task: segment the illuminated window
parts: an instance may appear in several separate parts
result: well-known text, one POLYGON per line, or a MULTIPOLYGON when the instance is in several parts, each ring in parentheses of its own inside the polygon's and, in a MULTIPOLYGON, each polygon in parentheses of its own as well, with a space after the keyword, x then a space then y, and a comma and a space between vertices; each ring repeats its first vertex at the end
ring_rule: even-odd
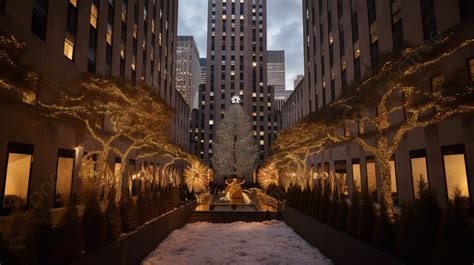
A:
POLYGON ((375 162, 373 157, 370 157, 366 159, 367 181, 367 186, 369 194, 373 197, 376 202, 377 200, 377 192, 376 173, 376 167, 375 162))
POLYGON ((410 152, 411 166, 411 170, 413 183, 414 195, 415 199, 419 199, 420 198, 419 189, 421 183, 428 184, 429 184, 428 177, 427 163, 426 156, 426 151, 424 150, 416 150, 410 152))
POLYGON ((17 205, 24 206, 27 204, 27 200, 29 183, 30 178, 33 154, 34 149, 33 145, 10 143, 8 144, 7 165, 5 187, 3 197, 3 207, 12 207, 17 205))
POLYGON ((91 5, 91 9, 90 24, 92 27, 97 28, 98 14, 98 8, 96 4, 92 3, 91 5))
POLYGON ((67 205, 70 199, 71 195, 73 179, 75 151, 71 150, 66 150, 60 149, 58 152, 57 169, 55 195, 54 207, 61 207, 67 205))
POLYGON ((444 171, 446 182, 447 193, 449 199, 453 199, 456 191, 459 191, 461 196, 470 198, 467 172, 465 154, 465 149, 464 145, 456 145, 452 146, 442 147, 444 171))
POLYGON ((107 27, 106 42, 110 45, 112 45, 112 39, 113 29, 111 24, 109 23, 108 22, 107 27))
POLYGON ((73 60, 74 50, 74 42, 70 39, 67 37, 66 36, 64 43, 64 55, 70 59, 71 60, 73 60))
POLYGON ((397 179, 395 162, 396 161, 392 160, 390 162, 391 184, 391 187, 392 195, 394 199, 394 202, 398 203, 398 199, 397 184, 397 179))
POLYGON ((352 170, 353 178, 353 182, 354 190, 360 192, 361 190, 361 171, 360 164, 358 159, 354 160, 353 159, 352 170))
MULTIPOLYGON (((45 40, 47 27, 47 22, 48 4, 48 0, 34 0, 33 4, 33 8, 31 24, 31 31, 37 36, 43 40, 45 40)), ((5 1, 3 1, 3 8, 5 4, 5 1)))

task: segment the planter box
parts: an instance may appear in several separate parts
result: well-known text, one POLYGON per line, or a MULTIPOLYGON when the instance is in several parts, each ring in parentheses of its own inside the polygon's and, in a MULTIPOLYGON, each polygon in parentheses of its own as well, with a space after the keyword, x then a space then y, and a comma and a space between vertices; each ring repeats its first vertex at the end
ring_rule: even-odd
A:
POLYGON ((280 209, 283 219, 295 232, 312 245, 320 250, 320 252, 330 259, 336 264, 370 264, 379 265, 402 264, 402 262, 392 256, 388 255, 349 236, 322 223, 317 220, 286 205, 280 205, 280 209))
POLYGON ((96 251, 84 255, 71 263, 74 265, 86 265, 105 264, 124 265, 141 264, 142 260, 146 258, 171 232, 184 226, 187 222, 191 213, 197 205, 193 202, 167 213, 147 223, 135 231, 130 233, 116 241, 96 251))

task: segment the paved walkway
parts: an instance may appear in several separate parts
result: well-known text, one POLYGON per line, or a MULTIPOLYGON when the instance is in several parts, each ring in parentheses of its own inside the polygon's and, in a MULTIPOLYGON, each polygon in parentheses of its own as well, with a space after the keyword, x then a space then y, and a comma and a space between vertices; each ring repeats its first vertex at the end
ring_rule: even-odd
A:
POLYGON ((187 225, 183 228, 175 231, 154 251, 144 260, 143 265, 162 264, 285 264, 331 264, 330 260, 326 258, 315 248, 305 241, 283 222, 276 221, 257 223, 249 223, 239 222, 228 224, 194 223, 187 225))

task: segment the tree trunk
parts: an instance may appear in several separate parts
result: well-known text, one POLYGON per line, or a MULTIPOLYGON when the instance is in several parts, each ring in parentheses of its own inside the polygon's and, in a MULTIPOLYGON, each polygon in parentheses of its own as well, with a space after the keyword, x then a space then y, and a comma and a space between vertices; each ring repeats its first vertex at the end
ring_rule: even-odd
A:
POLYGON ((375 156, 376 161, 380 168, 381 176, 381 191, 382 199, 386 206, 388 218, 392 223, 394 220, 394 213, 393 208, 394 204, 392 195, 391 182, 391 175, 390 156, 384 157, 386 156, 375 156))

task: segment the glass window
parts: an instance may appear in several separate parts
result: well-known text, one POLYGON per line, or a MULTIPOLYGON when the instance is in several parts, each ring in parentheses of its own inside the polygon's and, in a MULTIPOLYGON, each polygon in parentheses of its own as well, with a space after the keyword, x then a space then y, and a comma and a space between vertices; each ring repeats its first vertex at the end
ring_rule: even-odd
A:
POLYGON ((358 163, 354 163, 356 164, 352 164, 353 178, 354 186, 354 190, 357 190, 359 193, 361 190, 361 171, 360 164, 358 163))
POLYGON ((66 36, 64 43, 64 55, 70 59, 71 60, 73 60, 74 50, 74 42, 70 39, 67 37, 66 36))
POLYGON ((47 27, 47 22, 48 4, 48 0, 34 0, 33 4, 33 8, 31 26, 31 31, 36 35, 43 40, 45 40, 47 27))
POLYGON ((392 160, 390 162, 391 181, 391 186, 392 196, 394 200, 395 203, 398 203, 398 198, 397 183, 397 179, 395 162, 396 161, 392 160))
POLYGON ((375 161, 371 158, 369 159, 367 159, 366 166, 367 171, 367 175, 368 191, 370 195, 375 199, 373 200, 377 200, 377 192, 376 173, 376 168, 375 161))
POLYGON ((412 177, 413 183, 414 195, 415 199, 420 199, 419 188, 420 183, 422 183, 429 184, 428 177, 427 163, 426 156, 426 151, 424 150, 419 150, 410 152, 411 164, 412 177))
POLYGON ((97 28, 98 14, 98 8, 96 4, 92 3, 91 5, 91 9, 90 24, 92 27, 97 28))
POLYGON ((27 200, 33 153, 33 146, 24 144, 9 143, 8 147, 7 164, 5 187, 3 202, 3 207, 12 207, 17 205, 24 206, 27 204, 27 200))
POLYGON ((54 207, 61 207, 65 205, 69 202, 71 195, 73 179, 74 167, 74 163, 75 151, 71 150, 64 150, 60 149, 58 153, 56 182, 54 207))
POLYGON ((444 172, 446 180, 446 185, 448 197, 449 199, 453 199, 457 189, 461 194, 461 196, 466 197, 470 197, 469 192, 468 180, 466 164, 465 156, 464 145, 458 145, 456 146, 450 146, 442 148, 443 158, 444 172))
POLYGON ((474 58, 472 58, 468 60, 469 65, 470 75, 471 81, 474 81, 474 58))

